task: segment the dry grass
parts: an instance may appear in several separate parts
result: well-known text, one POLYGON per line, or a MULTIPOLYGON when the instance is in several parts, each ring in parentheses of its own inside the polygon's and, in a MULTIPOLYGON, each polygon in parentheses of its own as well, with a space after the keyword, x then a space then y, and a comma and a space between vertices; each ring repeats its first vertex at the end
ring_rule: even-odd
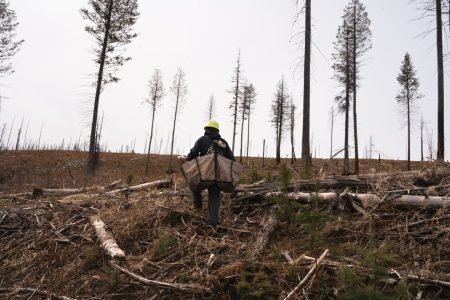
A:
MULTIPOLYGON (((169 163, 169 156, 157 155, 151 155, 149 176, 145 176, 146 155, 125 153, 102 153, 100 166, 95 178, 86 177, 85 166, 88 154, 84 152, 62 151, 0 151, 0 191, 7 192, 20 192, 31 190, 35 187, 48 188, 72 188, 97 185, 106 185, 118 179, 125 181, 129 175, 133 175, 135 184, 168 177, 167 171, 169 163)), ((361 174, 402 171, 406 171, 406 162, 389 160, 372 160, 360 159, 361 174)), ((342 170, 342 159, 335 159, 327 163, 327 159, 314 159, 311 177, 317 175, 323 177, 327 175, 340 174, 342 170), (319 171, 325 163, 326 166, 320 175, 319 171)), ((259 176, 272 177, 278 175, 278 168, 273 158, 265 159, 265 168, 262 168, 262 158, 249 158, 248 162, 244 159, 247 170, 254 170, 259 176)), ((301 160, 297 160, 292 168, 296 171, 295 177, 299 179, 309 177, 302 170, 301 160)), ((419 170, 430 165, 430 162, 412 162, 412 170, 419 170)), ((180 178, 181 174, 176 167, 176 178, 180 178)), ((290 159, 283 159, 287 164, 290 159)), ((354 161, 350 160, 351 166, 354 161)))

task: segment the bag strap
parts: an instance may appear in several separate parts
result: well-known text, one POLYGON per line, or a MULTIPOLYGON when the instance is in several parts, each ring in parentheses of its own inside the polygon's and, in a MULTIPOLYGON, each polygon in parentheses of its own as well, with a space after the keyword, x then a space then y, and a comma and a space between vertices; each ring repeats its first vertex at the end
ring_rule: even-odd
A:
POLYGON ((201 182, 203 180, 201 174, 202 176, 201 172, 200 165, 199 167, 198 157, 195 158, 197 168, 198 168, 199 175, 201 182))

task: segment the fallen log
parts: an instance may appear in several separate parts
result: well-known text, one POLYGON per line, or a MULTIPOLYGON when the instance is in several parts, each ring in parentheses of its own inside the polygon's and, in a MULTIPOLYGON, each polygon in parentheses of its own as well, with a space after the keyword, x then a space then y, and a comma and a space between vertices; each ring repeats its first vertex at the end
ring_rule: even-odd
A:
POLYGON ((184 293, 197 294, 211 294, 211 290, 207 288, 194 285, 183 284, 175 283, 170 283, 152 280, 142 277, 136 274, 131 272, 126 269, 121 267, 114 262, 110 260, 110 265, 116 269, 141 283, 157 288, 170 290, 184 293))
POLYGON ((45 195, 64 196, 79 194, 84 193, 88 190, 86 188, 74 189, 51 189, 35 188, 32 193, 32 197, 35 198, 41 197, 45 195))
POLYGON ((105 225, 101 219, 97 216, 91 216, 90 221, 95 230, 97 236, 103 249, 108 256, 114 259, 114 258, 125 259, 125 254, 123 250, 118 246, 116 241, 110 233, 105 230, 105 225))
MULTIPOLYGON (((437 209, 446 207, 450 207, 450 197, 427 196, 407 195, 403 195, 389 201, 395 206, 402 207, 416 207, 437 209)), ((357 200, 361 201, 364 207, 369 207, 377 204, 381 202, 381 198, 374 194, 352 194, 357 200)))
MULTIPOLYGON (((290 190, 301 191, 313 191, 321 189, 339 189, 348 187, 360 190, 367 190, 373 186, 376 182, 376 180, 364 177, 350 176, 336 176, 328 178, 315 180, 300 180, 295 182, 290 185, 290 190)), ((235 192, 239 193, 252 192, 253 194, 244 196, 236 200, 244 200, 266 193, 264 192, 276 191, 280 189, 279 184, 274 183, 268 184, 264 183, 251 185, 243 185, 238 187, 235 192)))
MULTIPOLYGON (((294 192, 290 192, 286 194, 285 195, 286 199, 293 201, 295 201, 305 203, 310 203, 316 201, 330 202, 336 199, 337 197, 336 193, 328 192, 330 193, 314 193, 294 192)), ((280 192, 269 192, 264 195, 266 198, 279 197, 284 193, 280 192)))
POLYGON ((4 193, 0 193, 0 198, 11 199, 24 199, 21 197, 32 197, 32 193, 26 192, 25 193, 9 194, 4 193))
POLYGON ((443 281, 429 278, 424 277, 411 274, 407 274, 402 277, 405 277, 411 280, 415 280, 421 282, 427 283, 430 284, 435 284, 443 287, 450 288, 450 282, 443 281))
POLYGON ((408 279, 426 283, 429 284, 433 284, 448 288, 450 288, 450 282, 441 280, 435 279, 427 275, 418 275, 407 273, 405 273, 399 272, 393 269, 392 268, 388 275, 393 275, 399 279, 406 278, 408 279))
POLYGON ((130 192, 135 191, 142 190, 150 188, 160 188, 169 187, 173 184, 172 180, 168 179, 166 180, 160 180, 156 181, 128 187, 114 190, 112 191, 106 192, 105 195, 112 195, 116 193, 128 191, 130 192))
MULTIPOLYGON (((403 195, 389 200, 394 206, 401 207, 415 207, 437 209, 446 207, 450 207, 450 197, 428 196, 407 195, 403 195)), ((330 202, 342 198, 347 194, 343 194, 338 197, 336 193, 313 193, 291 192, 286 194, 286 199, 303 203, 310 203, 314 201, 330 202)), ((372 207, 382 202, 382 198, 375 194, 362 194, 348 193, 352 198, 360 202, 364 208, 367 207, 372 207)), ((264 198, 278 197, 283 193, 279 192, 265 193, 264 198)))
POLYGON ((302 287, 310 278, 318 268, 323 260, 328 255, 329 251, 327 248, 311 268, 307 274, 300 282, 288 295, 284 300, 288 300, 289 299, 294 295, 296 291, 302 287))

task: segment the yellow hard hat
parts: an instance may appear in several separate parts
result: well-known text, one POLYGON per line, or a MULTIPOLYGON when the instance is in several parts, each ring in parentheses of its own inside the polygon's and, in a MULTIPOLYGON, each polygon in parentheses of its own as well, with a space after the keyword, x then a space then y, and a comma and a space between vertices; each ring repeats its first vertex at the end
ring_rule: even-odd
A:
POLYGON ((204 129, 209 128, 214 128, 218 130, 219 130, 219 126, 218 122, 213 120, 208 120, 210 121, 207 121, 204 127, 204 129))

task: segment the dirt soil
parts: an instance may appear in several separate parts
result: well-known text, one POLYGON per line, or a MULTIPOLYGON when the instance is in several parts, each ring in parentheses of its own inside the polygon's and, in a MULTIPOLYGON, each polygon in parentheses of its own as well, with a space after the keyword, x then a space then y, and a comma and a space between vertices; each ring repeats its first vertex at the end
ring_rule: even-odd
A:
MULTIPOLYGON (((0 152, 0 299, 7 299, 171 299, 284 299, 299 283, 316 263, 307 257, 317 258, 328 248, 329 253, 325 260, 291 299, 448 299, 450 295, 450 214, 448 208, 432 209, 395 207, 390 201, 405 193, 445 197, 450 195, 449 176, 435 178, 433 169, 449 168, 441 163, 413 162, 412 166, 417 172, 405 172, 406 161, 361 160, 361 172, 370 174, 392 172, 378 177, 377 184, 369 188, 384 200, 377 205, 361 211, 335 208, 341 206, 318 201, 299 203, 279 197, 256 197, 240 200, 249 184, 263 180, 267 184, 280 186, 280 170, 272 159, 266 159, 264 169, 260 158, 252 158, 247 162, 241 192, 235 195, 222 194, 221 225, 214 227, 205 225, 207 203, 199 210, 193 208, 189 192, 180 174, 167 174, 168 156, 151 156, 151 173, 145 176, 145 155, 108 153, 102 154, 100 168, 94 179, 85 175, 86 153, 49 151, 20 152, 0 152), (114 267, 101 247, 89 220, 92 215, 98 215, 126 255, 126 260, 117 262, 122 267, 146 279, 189 287, 204 291, 198 293, 158 287, 132 278, 114 267), (127 178, 131 185, 162 179, 172 179, 173 185, 169 188, 143 190, 131 193, 126 200, 125 193, 105 194, 108 185, 121 178, 118 188, 126 186, 127 178), (80 194, 67 196, 43 195, 37 198, 30 193, 36 188, 90 188, 80 194), (266 248, 260 251, 255 248, 256 242, 263 234, 269 218, 277 221, 266 248)), ((320 179, 341 172, 342 160, 315 160, 311 174, 304 174, 299 161, 288 169, 292 182, 308 178, 320 179)), ((344 190, 340 188, 330 190, 339 194, 344 190)))

